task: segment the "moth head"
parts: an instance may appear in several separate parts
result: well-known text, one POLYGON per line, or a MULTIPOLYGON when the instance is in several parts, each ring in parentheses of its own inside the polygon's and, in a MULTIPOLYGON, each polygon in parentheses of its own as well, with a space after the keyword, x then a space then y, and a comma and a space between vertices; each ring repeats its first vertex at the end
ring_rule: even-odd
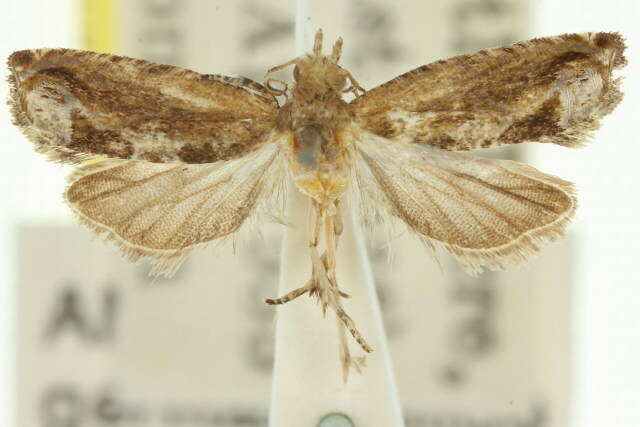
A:
POLYGON ((310 91, 317 93, 342 93, 347 85, 348 72, 338 65, 342 50, 343 40, 339 37, 336 41, 333 46, 331 55, 322 55, 322 48, 323 35, 321 28, 316 32, 315 39, 312 53, 306 55, 292 60, 268 70, 267 75, 290 66, 294 66, 293 75, 296 86, 299 90, 310 91))

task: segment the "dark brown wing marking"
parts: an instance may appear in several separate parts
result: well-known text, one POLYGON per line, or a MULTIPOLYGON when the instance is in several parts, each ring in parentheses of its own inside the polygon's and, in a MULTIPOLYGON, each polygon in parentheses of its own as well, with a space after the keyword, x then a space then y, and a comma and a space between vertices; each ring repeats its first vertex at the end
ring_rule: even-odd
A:
POLYGON ((420 67, 396 78, 366 93, 352 102, 358 123, 364 128, 380 136, 393 140, 425 144, 449 150, 466 150, 528 141, 549 142, 572 147, 580 146, 599 125, 599 120, 613 110, 622 98, 619 88, 619 79, 612 79, 612 70, 623 67, 627 62, 623 54, 625 47, 622 37, 615 33, 585 33, 535 39, 500 48, 486 50, 441 61, 420 67))
POLYGON ((239 157, 254 148, 273 127, 278 103, 262 85, 245 78, 201 74, 181 68, 113 55, 64 49, 38 49, 15 52, 9 58, 12 112, 16 123, 35 144, 37 151, 47 153, 56 161, 70 162, 90 156, 165 162, 207 163, 239 157))

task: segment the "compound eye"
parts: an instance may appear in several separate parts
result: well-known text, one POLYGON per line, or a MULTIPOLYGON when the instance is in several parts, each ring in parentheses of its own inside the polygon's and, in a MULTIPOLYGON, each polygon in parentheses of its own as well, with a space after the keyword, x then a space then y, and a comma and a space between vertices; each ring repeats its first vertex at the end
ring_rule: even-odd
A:
POLYGON ((294 80, 297 81, 299 80, 300 74, 299 67, 296 65, 294 68, 293 72, 294 80))

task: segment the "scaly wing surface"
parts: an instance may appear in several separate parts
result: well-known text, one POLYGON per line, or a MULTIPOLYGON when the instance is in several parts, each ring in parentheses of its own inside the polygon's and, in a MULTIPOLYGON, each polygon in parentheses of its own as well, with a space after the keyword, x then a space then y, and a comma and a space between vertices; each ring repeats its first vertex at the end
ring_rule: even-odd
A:
POLYGON ((615 33, 584 33, 537 39, 444 60, 420 67, 367 92, 352 102, 356 120, 365 130, 393 141, 424 144, 448 150, 466 150, 532 141, 558 144, 573 147, 583 145, 593 130, 597 129, 601 118, 611 112, 622 98, 618 79, 612 78, 612 71, 625 66, 626 60, 623 54, 625 46, 621 36, 615 33))
POLYGON ((362 131, 354 149, 356 186, 365 219, 397 217, 432 247, 441 247, 452 253, 470 273, 480 273, 484 265, 492 269, 501 269, 510 264, 520 264, 547 242, 555 240, 563 234, 566 225, 573 215, 576 207, 573 185, 554 176, 544 174, 533 168, 513 161, 488 159, 413 144, 393 143, 383 138, 362 131))
POLYGON ((106 233, 107 239, 115 241, 131 261, 144 257, 151 258, 154 264, 151 274, 172 275, 192 249, 235 232, 249 219, 262 215, 281 216, 285 179, 285 169, 278 143, 269 143, 239 159, 206 164, 170 164, 131 160, 103 160, 79 167, 72 176, 65 195, 67 202, 84 223, 98 233, 106 233))
POLYGON ((37 49, 14 52, 9 58, 11 93, 10 103, 15 122, 35 145, 37 151, 45 153, 53 160, 72 163, 91 157, 101 157, 179 163, 208 163, 240 157, 262 142, 272 128, 278 106, 274 97, 261 85, 248 79, 199 74, 182 68, 114 55, 65 49, 37 49))

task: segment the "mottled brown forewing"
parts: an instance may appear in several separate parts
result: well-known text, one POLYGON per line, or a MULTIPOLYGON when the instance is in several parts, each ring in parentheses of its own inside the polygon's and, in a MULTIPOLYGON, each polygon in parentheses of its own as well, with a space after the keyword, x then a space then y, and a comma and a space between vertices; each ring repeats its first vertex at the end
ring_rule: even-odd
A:
POLYGON ((352 102, 357 122, 365 129, 377 135, 395 141, 425 144, 449 150, 466 150, 528 141, 549 142, 572 147, 583 145, 590 133, 598 127, 600 118, 612 111, 622 98, 618 80, 612 78, 611 71, 627 64, 623 53, 625 46, 621 36, 615 33, 584 33, 537 39, 435 62, 406 73, 366 93, 352 102))
POLYGON ((160 162, 205 163, 236 158, 250 151, 263 140, 273 125, 278 106, 274 97, 261 85, 248 79, 201 74, 181 68, 113 55, 65 49, 38 49, 15 52, 9 57, 10 81, 12 88, 10 101, 15 121, 35 144, 38 151, 46 153, 56 161, 73 162, 92 156, 160 162))

